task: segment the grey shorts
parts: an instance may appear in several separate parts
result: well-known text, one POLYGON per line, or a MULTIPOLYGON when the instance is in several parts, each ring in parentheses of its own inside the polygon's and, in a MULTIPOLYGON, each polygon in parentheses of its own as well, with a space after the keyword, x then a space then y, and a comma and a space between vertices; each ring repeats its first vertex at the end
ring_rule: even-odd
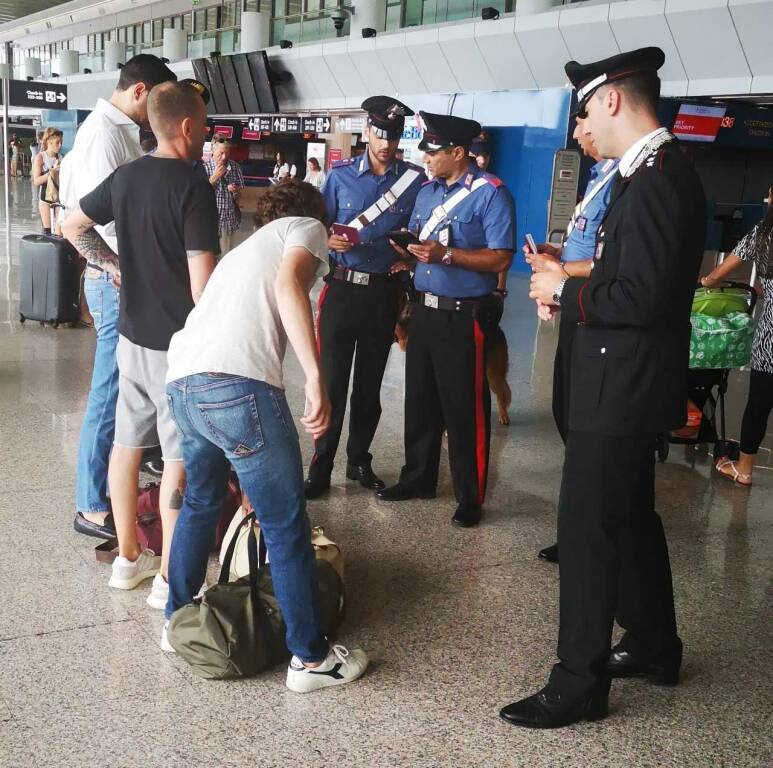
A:
POLYGON ((119 336, 117 355, 119 375, 119 389, 116 411, 115 444, 132 448, 145 448, 160 445, 164 461, 182 461, 175 424, 171 417, 166 396, 167 352, 150 349, 136 345, 123 336, 119 336))

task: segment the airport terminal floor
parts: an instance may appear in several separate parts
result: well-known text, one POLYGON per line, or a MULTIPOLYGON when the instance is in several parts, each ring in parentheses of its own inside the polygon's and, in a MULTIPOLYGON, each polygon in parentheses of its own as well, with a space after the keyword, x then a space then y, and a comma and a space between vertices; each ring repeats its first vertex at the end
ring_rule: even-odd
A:
MULTIPOLYGON (((537 550, 553 542, 563 450, 550 413, 552 362, 558 328, 537 325, 524 278, 513 277, 503 324, 509 341, 510 381, 514 396, 508 428, 493 421, 492 469, 484 521, 477 529, 461 530, 450 525, 454 504, 444 450, 438 499, 391 504, 377 502, 371 492, 344 480, 344 461, 337 462, 330 496, 309 504, 310 519, 344 548, 348 605, 341 643, 360 643, 369 653, 372 667, 358 683, 304 696, 286 690, 284 666, 247 681, 221 682, 197 679, 183 661, 159 649, 163 616, 145 604, 150 582, 129 593, 108 589, 109 568, 94 561, 94 540, 73 531, 76 446, 91 373, 94 335, 89 329, 50 328, 18 321, 18 237, 40 229, 28 180, 13 181, 11 254, 0 250, 0 578, 0 766, 149 767, 303 766, 310 768, 576 766, 753 767, 771 765, 771 554, 773 542, 773 439, 769 432, 751 490, 740 488, 714 474, 707 451, 672 445, 669 460, 657 468, 657 501, 669 541, 679 623, 685 650, 682 684, 672 690, 633 680, 613 682, 608 719, 553 731, 531 731, 510 727, 498 718, 499 707, 542 688, 553 660, 557 636, 558 570, 536 558, 537 550)), ((403 354, 394 346, 383 388, 383 415, 374 448, 374 468, 388 482, 396 480, 402 461, 403 354)), ((731 376, 727 432, 737 439, 748 374, 731 376)), ((300 416, 303 407, 301 370, 289 352, 287 383, 291 408, 300 416)), ((304 460, 310 458, 311 440, 302 437, 304 460)))

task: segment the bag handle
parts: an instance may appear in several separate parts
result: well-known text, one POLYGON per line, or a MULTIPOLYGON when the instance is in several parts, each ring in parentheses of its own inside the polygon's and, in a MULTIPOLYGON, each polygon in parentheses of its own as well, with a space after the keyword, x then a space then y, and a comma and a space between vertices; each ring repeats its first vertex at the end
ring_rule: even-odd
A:
MULTIPOLYGON (((220 575, 218 581, 219 584, 228 584, 230 575, 231 564, 241 529, 245 524, 249 523, 251 530, 253 527, 252 523, 255 519, 255 514, 252 512, 244 517, 236 528, 229 543, 223 559, 220 575)), ((248 553, 251 557, 251 543, 248 537, 248 553)), ((250 556, 250 569, 252 572, 252 561, 250 556)), ((252 542, 255 541, 253 532, 252 538, 252 542)))

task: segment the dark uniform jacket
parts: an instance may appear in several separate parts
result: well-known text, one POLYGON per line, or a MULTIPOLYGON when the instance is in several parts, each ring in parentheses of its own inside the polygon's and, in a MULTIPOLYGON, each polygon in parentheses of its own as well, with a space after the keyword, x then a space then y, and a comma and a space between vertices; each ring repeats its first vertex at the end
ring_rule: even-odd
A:
POLYGON ((569 403, 569 430, 611 435, 635 435, 664 432, 684 425, 686 413, 691 304, 703 254, 705 234, 705 200, 700 180, 691 163, 670 135, 651 141, 623 179, 615 180, 611 201, 598 233, 593 272, 589 278, 571 278, 565 284, 561 299, 562 312, 578 325, 572 351, 569 403))

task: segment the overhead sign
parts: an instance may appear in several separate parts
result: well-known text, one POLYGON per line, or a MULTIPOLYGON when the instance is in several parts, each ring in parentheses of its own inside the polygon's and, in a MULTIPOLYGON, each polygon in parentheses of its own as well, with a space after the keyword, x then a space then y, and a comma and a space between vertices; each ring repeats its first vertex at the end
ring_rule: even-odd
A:
POLYGON ((302 127, 304 133, 329 133, 332 125, 329 114, 324 116, 306 116, 302 118, 302 127))
POLYGON ((229 139, 233 137, 233 126, 214 125, 213 135, 215 136, 219 135, 224 136, 229 139))
POLYGON ((277 115, 271 119, 271 133, 301 133, 301 120, 299 116, 277 115))
POLYGON ((254 116, 248 120, 248 126, 250 131, 261 132, 267 132, 271 131, 272 125, 272 115, 265 115, 261 116, 254 116))
POLYGON ((548 218, 548 241, 553 242, 559 241, 569 223, 577 203, 577 194, 579 181, 580 157, 578 151, 562 149, 555 152, 548 218))
POLYGON ((339 132, 360 134, 365 130, 365 117, 352 117, 348 116, 339 118, 337 125, 339 132))
POLYGON ((16 107, 38 108, 43 109, 67 110, 67 85, 32 81, 9 80, 9 105, 16 107))
POLYGON ((695 104, 682 104, 674 122, 673 133, 677 138, 688 141, 705 142, 712 142, 716 139, 720 129, 723 125, 726 111, 726 107, 720 106, 710 106, 695 104))
POLYGON ((256 141, 260 140, 260 131, 243 129, 241 136, 242 140, 251 141, 256 141))

